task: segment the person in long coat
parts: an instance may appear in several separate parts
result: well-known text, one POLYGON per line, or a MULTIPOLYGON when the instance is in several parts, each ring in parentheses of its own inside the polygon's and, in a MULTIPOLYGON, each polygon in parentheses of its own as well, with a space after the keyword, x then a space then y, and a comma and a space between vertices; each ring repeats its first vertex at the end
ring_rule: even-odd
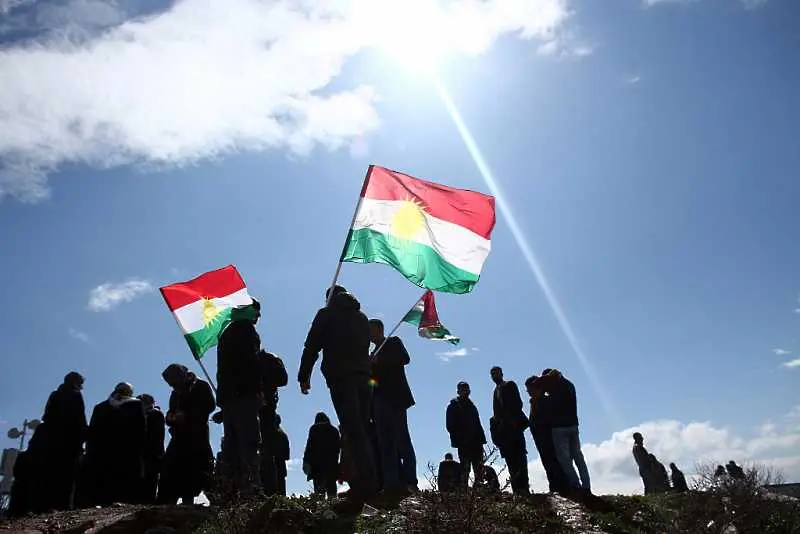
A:
POLYGON ((96 505, 108 505, 115 502, 128 503, 138 503, 143 481, 143 462, 146 433, 145 413, 142 402, 133 396, 133 387, 127 383, 119 383, 107 400, 96 405, 93 411, 89 425, 86 454, 91 480, 89 489, 91 502, 96 505))
POLYGON ((165 456, 157 502, 165 504, 175 504, 179 499, 185 504, 193 504, 194 500, 209 483, 213 466, 213 455, 210 443, 208 419, 215 408, 215 399, 210 385, 189 371, 185 366, 178 364, 170 364, 161 375, 173 390, 170 397, 168 411, 165 418, 171 437, 165 456))
POLYGON ((332 424, 328 416, 324 412, 320 412, 316 415, 314 424, 310 427, 303 459, 303 470, 309 480, 313 481, 315 494, 326 495, 330 498, 336 497, 337 491, 336 483, 339 476, 339 459, 341 448, 341 438, 339 430, 332 424))
POLYGON ((143 403, 146 420, 146 441, 144 457, 144 478, 141 499, 144 504, 151 504, 156 502, 158 482, 165 452, 164 442, 165 438, 165 417, 160 408, 155 404, 155 400, 150 394, 143 394, 138 397, 143 403))

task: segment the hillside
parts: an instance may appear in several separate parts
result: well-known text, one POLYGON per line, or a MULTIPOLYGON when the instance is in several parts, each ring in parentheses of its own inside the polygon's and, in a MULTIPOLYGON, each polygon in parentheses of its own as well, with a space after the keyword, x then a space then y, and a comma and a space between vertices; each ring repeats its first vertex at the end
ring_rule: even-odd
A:
POLYGON ((640 497, 594 497, 575 502, 556 495, 536 495, 521 500, 506 494, 492 496, 478 494, 444 495, 429 491, 407 499, 391 510, 379 510, 367 507, 361 516, 354 518, 338 517, 326 502, 307 497, 273 498, 226 507, 161 507, 113 506, 109 508, 67 512, 0 523, 0 533, 137 534, 194 534, 323 533, 327 534, 362 533, 520 533, 565 534, 569 533, 624 534, 662 532, 679 533, 800 534, 800 506, 797 500, 768 494, 746 498, 709 492, 640 497))

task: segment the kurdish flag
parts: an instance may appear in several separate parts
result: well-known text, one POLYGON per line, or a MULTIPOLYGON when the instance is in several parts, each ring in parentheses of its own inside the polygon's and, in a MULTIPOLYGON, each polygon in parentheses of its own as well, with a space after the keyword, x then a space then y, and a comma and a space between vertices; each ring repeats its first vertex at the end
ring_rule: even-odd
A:
POLYGON ((454 345, 456 345, 460 342, 460 338, 454 336, 440 323, 436 309, 434 295, 432 291, 428 290, 401 321, 417 326, 419 335, 428 339, 448 341, 454 345))
POLYGON ((232 264, 223 268, 203 274, 193 280, 174 284, 160 288, 161 293, 174 316, 195 358, 199 360, 207 350, 216 345, 223 331, 233 320, 250 315, 254 311, 250 305, 253 301, 241 276, 232 264))
POLYGON ((478 281, 481 270, 490 250, 490 236, 495 224, 495 201, 491 196, 425 181, 378 166, 370 166, 360 200, 359 206, 340 261, 360 263, 383 263, 395 268, 411 282, 425 289, 454 293, 469 293, 478 281))

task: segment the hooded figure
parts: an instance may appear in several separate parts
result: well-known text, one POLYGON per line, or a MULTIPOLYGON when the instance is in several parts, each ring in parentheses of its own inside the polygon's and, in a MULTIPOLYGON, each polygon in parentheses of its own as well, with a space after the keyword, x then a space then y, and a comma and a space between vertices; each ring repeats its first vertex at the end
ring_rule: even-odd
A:
POLYGON ((678 469, 675 463, 670 463, 672 486, 674 491, 679 492, 684 492, 688 491, 688 487, 686 479, 682 471, 678 469))
POLYGON ((320 412, 316 415, 314 424, 310 427, 303 457, 303 470, 308 480, 312 480, 315 494, 326 495, 330 498, 336 497, 337 491, 336 483, 339 475, 339 461, 341 440, 339 431, 333 426, 325 413, 320 412))
POLYGON ((91 501, 96 505, 108 505, 115 502, 136 503, 140 498, 143 476, 143 463, 146 438, 145 412, 141 401, 133 396, 133 387, 127 383, 119 383, 107 400, 96 405, 93 411, 89 425, 86 453, 92 482, 90 487, 91 501))
POLYGON ((474 470, 475 482, 479 483, 481 479, 484 456, 483 446, 486 442, 485 432, 482 426, 477 408, 469 397, 471 391, 468 383, 460 381, 457 385, 457 397, 451 400, 446 410, 446 427, 450 436, 451 446, 457 449, 460 463, 462 467, 462 485, 467 486, 470 469, 474 470))
POLYGON ((211 476, 213 461, 213 455, 210 444, 208 419, 216 406, 212 390, 208 383, 199 379, 183 365, 171 364, 161 375, 173 390, 170 396, 168 412, 165 419, 171 435, 171 439, 166 451, 163 471, 158 497, 159 502, 165 504, 175 504, 179 498, 186 504, 193 504, 194 500, 206 486, 211 476))
POLYGON ((87 426, 83 396, 81 392, 85 380, 78 372, 70 372, 59 387, 51 393, 46 404, 42 422, 36 429, 29 443, 28 451, 31 464, 34 484, 37 489, 36 496, 31 504, 34 511, 63 510, 71 509, 78 467, 87 433, 87 426))
POLYGON ((164 446, 165 432, 165 417, 161 410, 155 403, 155 399, 150 394, 142 394, 137 397, 142 401, 145 410, 146 428, 146 440, 144 456, 144 479, 141 499, 144 504, 151 504, 156 502, 158 482, 165 450, 164 446))
POLYGON ((378 484, 375 461, 367 430, 369 420, 371 389, 369 385, 370 365, 369 355, 370 339, 370 329, 367 317, 361 310, 360 302, 340 286, 335 286, 325 294, 330 303, 317 312, 307 335, 297 379, 302 393, 307 393, 311 386, 310 380, 314 365, 322 350, 321 370, 329 389, 333 405, 346 437, 355 469, 350 491, 341 511, 360 510, 364 502, 378 491, 378 484))

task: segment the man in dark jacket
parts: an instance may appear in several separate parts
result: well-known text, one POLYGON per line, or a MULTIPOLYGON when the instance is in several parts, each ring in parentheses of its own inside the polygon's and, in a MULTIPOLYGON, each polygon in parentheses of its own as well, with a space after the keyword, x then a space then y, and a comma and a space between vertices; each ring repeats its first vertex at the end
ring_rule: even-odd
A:
POLYGON ((263 397, 263 404, 259 410, 259 418, 261 442, 259 453, 261 481, 265 494, 272 495, 279 491, 279 479, 278 464, 276 460, 276 451, 278 436, 277 430, 279 426, 277 411, 278 399, 278 388, 285 386, 288 382, 288 377, 282 360, 274 354, 261 349, 258 354, 258 361, 261 378, 261 389, 263 397))
POLYGON ((359 511, 368 498, 374 495, 378 489, 375 463, 370 444, 367 429, 369 418, 369 402, 371 393, 369 384, 370 364, 369 356, 370 334, 368 319, 361 310, 357 299, 340 286, 335 286, 325 294, 329 304, 317 312, 307 336, 298 374, 301 392, 306 395, 311 387, 310 379, 313 368, 321 350, 323 354, 321 368, 329 389, 333 405, 347 440, 356 471, 346 501, 342 506, 342 511, 359 511))
POLYGON ((162 377, 173 390, 170 396, 169 407, 165 420, 170 430, 171 438, 166 451, 161 485, 159 489, 158 502, 162 504, 175 504, 180 498, 184 505, 190 505, 206 486, 211 476, 213 457, 210 441, 208 420, 215 407, 215 402, 212 390, 208 383, 199 379, 184 366, 179 364, 171 364, 162 372, 162 377))
POLYGON ((529 418, 532 437, 548 480, 549 490, 552 493, 565 491, 568 487, 566 476, 561 468, 555 453, 552 437, 552 398, 532 385, 539 376, 530 376, 525 383, 526 389, 530 397, 530 411, 529 418))
POLYGON ((439 492, 449 492, 456 491, 462 484, 463 475, 462 474, 462 467, 460 463, 455 461, 451 453, 446 453, 443 461, 439 465, 437 476, 437 483, 439 492))
POLYGON ((94 505, 108 505, 115 502, 135 503, 140 500, 141 488, 143 481, 143 467, 146 433, 145 413, 141 401, 133 396, 133 387, 127 383, 119 383, 107 400, 95 406, 89 424, 87 444, 87 459, 92 475, 91 496, 94 505))
POLYGON ((341 437, 336 427, 332 425, 327 415, 323 411, 316 414, 314 425, 310 427, 303 457, 303 471, 309 480, 313 480, 314 493, 320 495, 326 495, 330 498, 335 498, 337 494, 337 488, 336 483, 339 476, 339 462, 341 437))
POLYGON ((384 324, 378 319, 370 319, 371 340, 375 347, 375 351, 372 356, 372 367, 374 414, 383 478, 383 486, 386 493, 406 496, 411 488, 417 488, 417 461, 408 426, 407 411, 415 402, 407 380, 404 367, 410 363, 410 357, 399 337, 394 336, 387 339, 384 334, 384 324))
POLYGON ((253 493, 257 488, 259 433, 259 410, 263 403, 262 392, 262 375, 259 357, 261 342, 255 326, 260 316, 260 303, 254 299, 251 306, 254 313, 253 317, 242 317, 230 323, 221 335, 217 349, 217 404, 222 410, 222 415, 226 449, 225 454, 232 475, 235 488, 242 493, 253 493))
POLYGON ((522 409, 522 402, 516 382, 504 380, 502 368, 495 366, 490 371, 491 379, 496 385, 493 394, 493 416, 490 422, 490 431, 493 442, 506 462, 508 469, 512 491, 517 495, 526 495, 530 494, 525 435, 525 431, 528 427, 529 422, 522 409))
POLYGON ((483 445, 486 444, 486 439, 477 408, 469 398, 471 391, 468 383, 462 381, 457 384, 457 397, 451 400, 446 410, 446 427, 450 436, 451 446, 457 449, 460 463, 462 467, 462 485, 467 486, 471 468, 474 473, 476 484, 481 480, 484 457, 483 445))
POLYGON ((570 488, 587 492, 591 491, 590 480, 587 466, 581 449, 578 426, 577 405, 577 399, 574 385, 557 370, 545 369, 540 377, 533 382, 534 387, 542 389, 551 397, 553 417, 552 422, 553 426, 552 435, 555 450, 559 463, 567 478, 570 488), (578 467, 579 479, 574 467, 578 467))
POLYGON ((85 380, 78 372, 71 372, 66 375, 62 384, 50 394, 45 409, 42 423, 37 427, 29 445, 31 456, 37 464, 37 469, 45 478, 37 481, 41 510, 66 510, 71 507, 78 466, 87 432, 87 426, 84 401, 81 391, 85 380))
POLYGON ((165 417, 160 408, 156 405, 153 396, 148 394, 142 394, 137 397, 142 401, 145 410, 146 428, 146 439, 144 455, 144 479, 141 499, 144 504, 155 504, 157 495, 158 481, 165 450, 164 442, 165 438, 165 417))

